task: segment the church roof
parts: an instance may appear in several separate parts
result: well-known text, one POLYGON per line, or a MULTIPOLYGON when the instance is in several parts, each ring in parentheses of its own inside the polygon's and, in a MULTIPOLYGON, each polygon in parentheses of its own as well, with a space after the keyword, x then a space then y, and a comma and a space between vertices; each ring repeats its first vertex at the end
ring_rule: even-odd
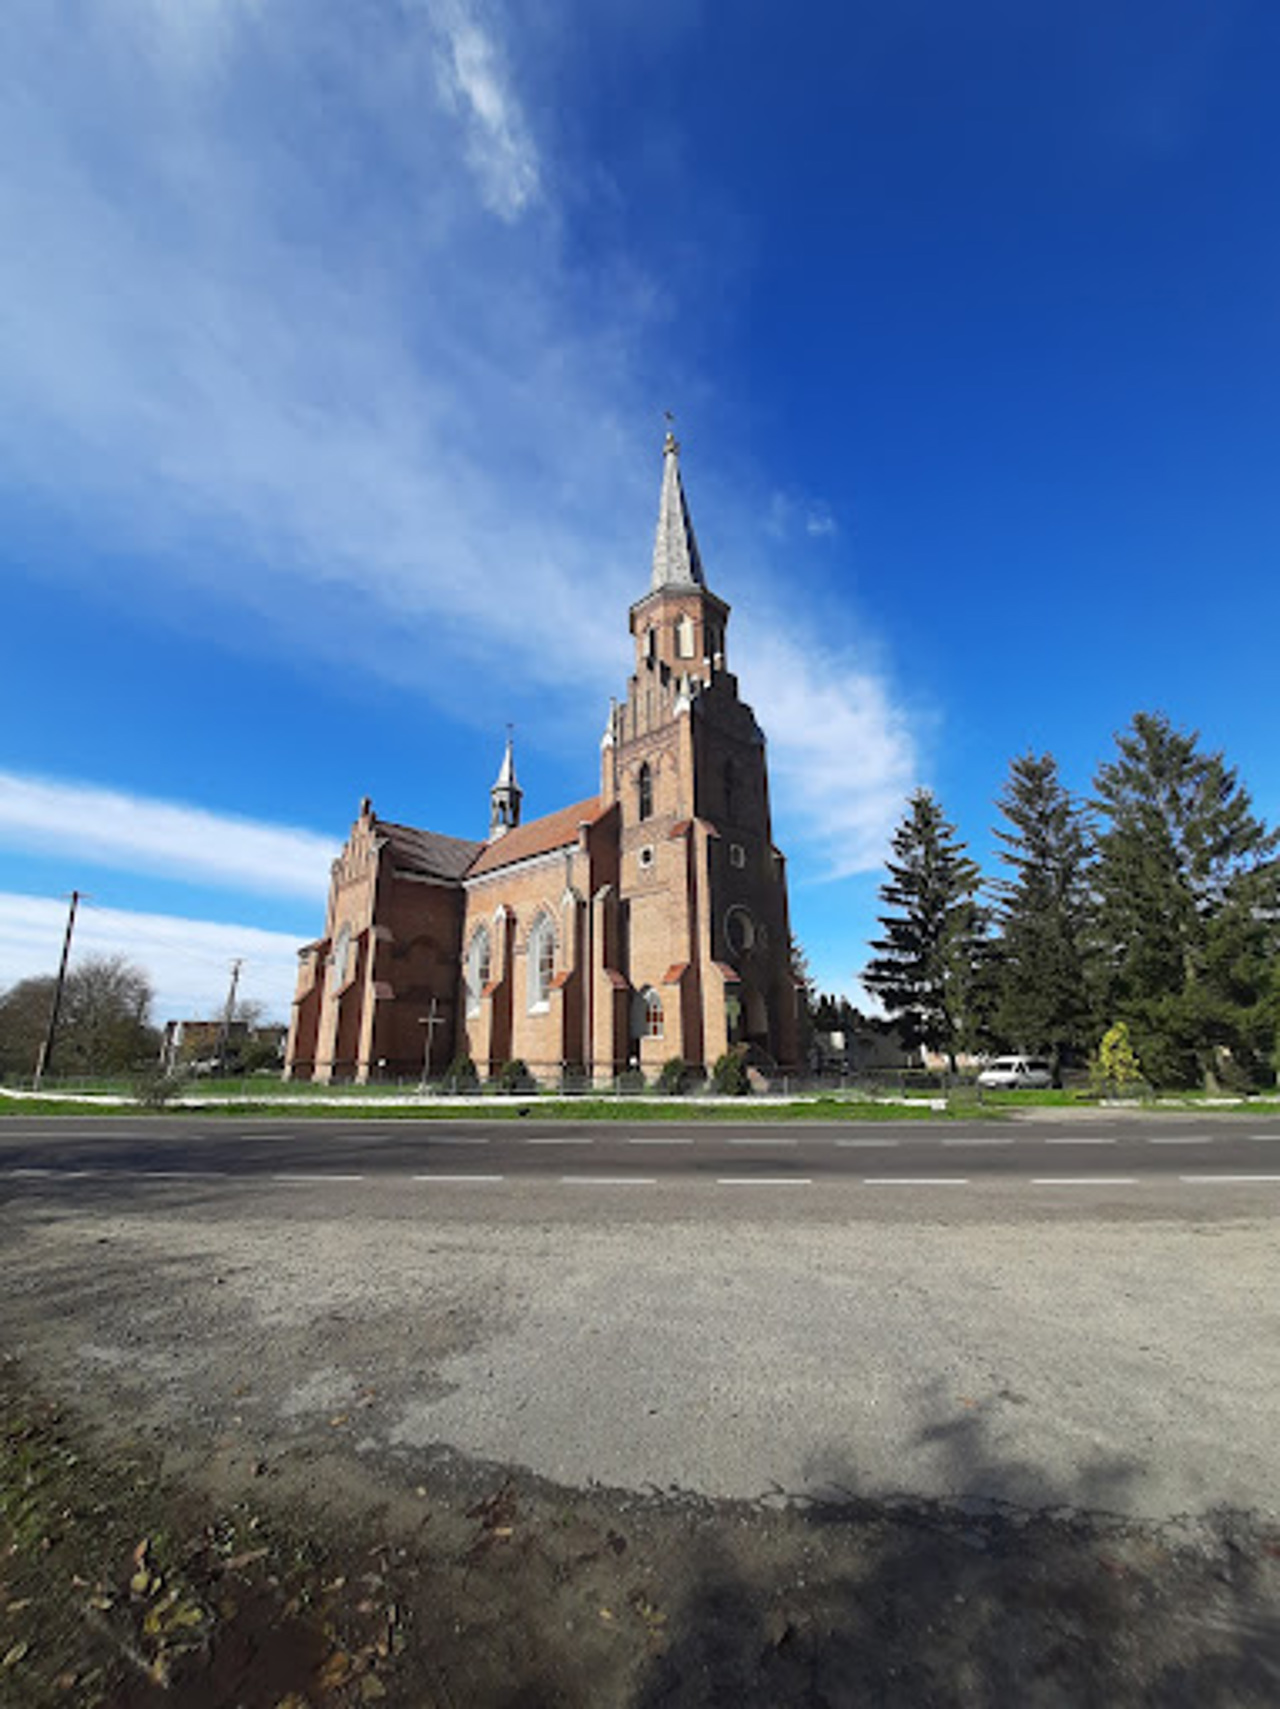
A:
POLYGON ((679 446, 672 433, 668 432, 664 448, 664 467, 659 514, 653 557, 651 592, 666 588, 681 589, 706 585, 697 544, 679 472, 679 446))
POLYGON ((460 839, 378 819, 376 825, 378 834, 389 842, 395 866, 401 870, 426 876, 455 881, 461 879, 476 856, 486 846, 482 842, 460 839))
POLYGON ((592 797, 511 829, 491 843, 482 846, 479 856, 467 870, 466 877, 477 877, 529 858, 575 844, 582 823, 594 823, 606 810, 598 797, 592 797))

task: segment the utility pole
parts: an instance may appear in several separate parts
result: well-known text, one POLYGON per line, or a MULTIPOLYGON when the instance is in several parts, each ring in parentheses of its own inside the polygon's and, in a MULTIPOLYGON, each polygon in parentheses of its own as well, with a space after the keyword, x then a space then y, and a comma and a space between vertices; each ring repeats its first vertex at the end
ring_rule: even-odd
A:
POLYGON ((224 1072, 225 1068, 239 977, 243 963, 241 959, 237 959, 232 962, 230 984, 220 1029, 216 1057, 218 1073, 224 1072))
POLYGON ((40 1049, 33 1077, 33 1090, 39 1090, 51 1058, 62 998, 70 949, 78 905, 82 898, 82 893, 73 889, 70 899, 70 905, 60 961, 46 1034, 40 1049))

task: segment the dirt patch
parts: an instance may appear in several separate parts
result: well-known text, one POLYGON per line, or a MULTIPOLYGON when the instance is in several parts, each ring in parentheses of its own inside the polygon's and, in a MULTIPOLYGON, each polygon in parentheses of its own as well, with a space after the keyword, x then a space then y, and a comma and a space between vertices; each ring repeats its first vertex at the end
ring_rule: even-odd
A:
POLYGON ((0 1363, 0 1704, 18 1709, 58 1706, 309 1709, 368 1704, 435 1706, 863 1705, 1274 1704, 1280 1694, 1280 1533, 1227 1513, 1207 1524, 1154 1527, 1084 1516, 901 1503, 784 1507, 565 1489, 438 1450, 406 1464, 361 1465, 318 1433, 300 1435, 269 1460, 190 1437, 131 1441, 126 1429, 59 1409, 35 1391, 31 1374, 13 1359, 0 1363))

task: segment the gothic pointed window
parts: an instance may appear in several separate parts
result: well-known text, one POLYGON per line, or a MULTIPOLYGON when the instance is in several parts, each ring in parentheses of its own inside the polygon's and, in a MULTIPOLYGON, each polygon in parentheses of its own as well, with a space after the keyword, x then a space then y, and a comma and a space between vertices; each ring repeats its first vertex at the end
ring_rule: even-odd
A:
POLYGON ((677 656, 681 658, 694 658, 694 623, 687 613, 680 616, 676 624, 676 648, 677 656))
POLYGON ((540 912, 530 931, 527 949, 528 973, 528 1005, 531 1012, 545 1011, 549 1005, 551 985, 555 969, 555 945, 553 924, 546 912, 540 912))
POLYGON ((481 924, 473 935, 468 950, 466 965, 466 1003, 468 1016, 475 1016, 480 1013, 484 989, 491 981, 491 947, 488 929, 481 924))
POLYGON ((649 762, 645 761, 640 768, 637 781, 637 811, 639 820, 643 821, 651 817, 653 809, 652 771, 649 762))

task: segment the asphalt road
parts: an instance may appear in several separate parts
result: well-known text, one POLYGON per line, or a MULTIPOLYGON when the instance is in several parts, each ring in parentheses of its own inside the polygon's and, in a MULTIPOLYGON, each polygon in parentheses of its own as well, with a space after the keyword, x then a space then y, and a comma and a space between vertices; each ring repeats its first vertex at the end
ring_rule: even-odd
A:
POLYGON ((901 1206, 917 1212, 924 1196, 937 1216, 949 1202, 959 1216, 998 1204, 1009 1215, 1043 1212, 1063 1197, 1089 1197, 1123 1215, 1271 1215, 1280 1210, 1280 1119, 1239 1115, 1052 1119, 962 1123, 600 1123, 459 1121, 239 1120, 232 1118, 17 1118, 0 1128, 0 1196, 36 1188, 111 1196, 167 1186, 240 1196, 245 1189, 308 1189, 345 1198, 391 1191, 410 1209, 423 1195, 479 1191, 545 1212, 549 1203, 580 1204, 582 1188, 634 1203, 644 1188, 670 1196, 708 1195, 700 1210, 716 1216, 735 1196, 782 1201, 786 1214, 892 1214, 901 1206))

